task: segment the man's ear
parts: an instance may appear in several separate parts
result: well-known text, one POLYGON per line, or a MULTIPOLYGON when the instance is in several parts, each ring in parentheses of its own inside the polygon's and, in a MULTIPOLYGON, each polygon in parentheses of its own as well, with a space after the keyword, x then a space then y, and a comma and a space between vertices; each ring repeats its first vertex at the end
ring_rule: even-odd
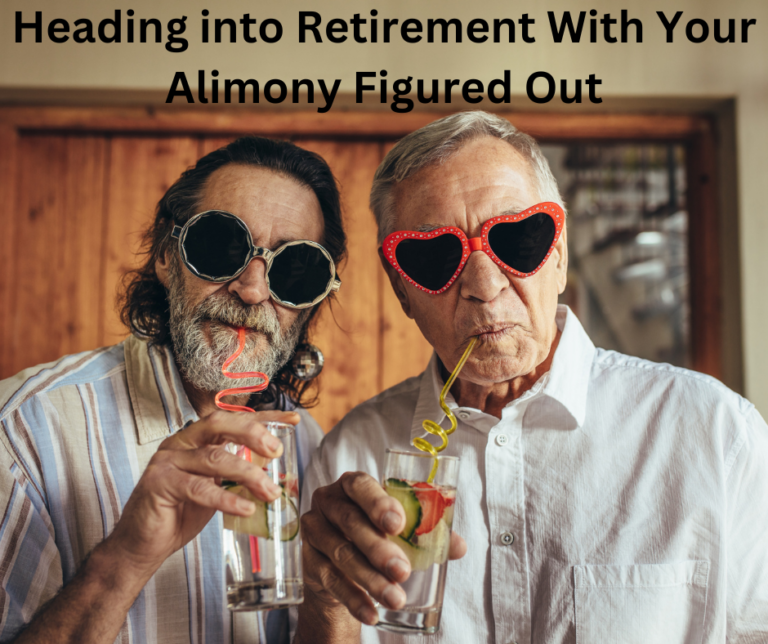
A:
POLYGON ((381 246, 378 250, 379 259, 388 277, 397 298, 406 316, 412 319, 411 310, 408 294, 406 290, 402 279, 398 272, 391 265, 386 259, 384 255, 381 246))
POLYGON ((566 287, 567 281, 568 259, 567 228, 563 226, 562 232, 554 250, 557 252, 557 259, 556 268, 557 276, 558 294, 562 294, 566 287))
POLYGON ((170 267, 170 250, 166 249, 162 254, 155 262, 155 272, 160 282, 168 289, 169 279, 168 279, 170 267))

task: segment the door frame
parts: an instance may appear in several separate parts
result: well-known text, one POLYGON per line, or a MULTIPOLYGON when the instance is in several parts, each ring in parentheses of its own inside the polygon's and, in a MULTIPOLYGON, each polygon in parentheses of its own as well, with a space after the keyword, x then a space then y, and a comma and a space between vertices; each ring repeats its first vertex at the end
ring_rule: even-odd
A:
MULTIPOLYGON (((577 114, 515 112, 496 112, 542 143, 602 142, 675 142, 685 145, 688 182, 687 202, 689 210, 698 213, 695 225, 689 225, 689 251, 692 369, 723 379, 723 325, 720 234, 721 216, 718 195, 717 151, 714 120, 706 116, 687 114, 582 113, 577 114)), ((285 138, 306 137, 391 142, 447 114, 443 112, 415 112, 400 114, 365 111, 354 111, 323 114, 307 111, 256 112, 239 109, 203 110, 145 107, 14 107, 0 107, 0 211, 9 229, 0 238, 0 252, 10 257, 16 185, 16 143, 23 134, 53 132, 71 134, 86 133, 235 136, 246 133, 285 138)), ((8 328, 10 312, 7 303, 7 290, 0 279, 0 335, 8 328)))

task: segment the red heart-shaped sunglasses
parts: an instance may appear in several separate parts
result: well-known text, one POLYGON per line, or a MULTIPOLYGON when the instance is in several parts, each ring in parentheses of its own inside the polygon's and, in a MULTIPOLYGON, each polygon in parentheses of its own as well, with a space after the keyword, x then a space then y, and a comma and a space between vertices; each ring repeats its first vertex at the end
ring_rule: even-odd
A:
POLYGON ((543 202, 516 214, 506 214, 491 218, 484 224, 479 237, 469 239, 461 229, 452 226, 442 227, 428 232, 408 231, 399 231, 392 233, 385 238, 382 247, 386 259, 407 281, 427 293, 438 294, 448 289, 458 277, 472 252, 481 251, 487 254, 497 265, 519 277, 528 277, 536 273, 546 262, 559 238, 565 221, 564 211, 557 203, 543 202))

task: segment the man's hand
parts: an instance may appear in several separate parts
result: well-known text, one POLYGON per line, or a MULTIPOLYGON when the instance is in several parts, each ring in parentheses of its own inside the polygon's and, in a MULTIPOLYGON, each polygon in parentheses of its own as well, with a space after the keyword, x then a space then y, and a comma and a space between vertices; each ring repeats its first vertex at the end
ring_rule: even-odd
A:
POLYGON ((222 479, 240 482, 259 499, 270 502, 280 495, 280 489, 267 479, 261 467, 266 460, 279 456, 282 445, 266 429, 263 423, 275 421, 297 424, 301 418, 294 412, 235 413, 217 411, 165 440, 152 458, 129 499, 112 533, 96 547, 70 583, 36 615, 14 642, 20 644, 58 642, 65 644, 91 644, 114 641, 132 604, 148 580, 166 559, 196 536, 205 526, 217 510, 246 517, 255 511, 255 504, 219 487, 222 479), (229 442, 246 446, 262 458, 249 462, 225 450, 223 446, 229 442))
MULTIPOLYGON (((312 499, 311 510, 302 517, 302 526, 305 587, 309 591, 307 601, 314 614, 323 613, 327 621, 338 626, 350 614, 362 623, 373 625, 378 619, 372 598, 389 608, 398 609, 406 603, 406 595, 398 582, 406 581, 411 571, 409 561, 402 550, 385 536, 399 534, 405 526, 405 513, 400 502, 386 494, 381 484, 365 473, 344 473, 336 483, 316 490, 312 499)), ((466 544, 460 536, 452 533, 449 557, 455 560, 466 553, 466 544)), ((299 634, 302 627, 300 610, 299 634)))
POLYGON ((174 552, 184 546, 202 530, 217 510, 240 516, 248 516, 256 510, 253 503, 223 489, 220 485, 221 480, 230 480, 242 484, 259 500, 272 501, 280 496, 280 488, 269 480, 262 468, 265 461, 279 456, 282 450, 280 441, 268 432, 264 423, 274 421, 296 424, 301 419, 296 412, 260 412, 254 413, 217 411, 166 439, 152 458, 129 499, 120 520, 107 540, 111 550, 130 561, 136 571, 144 571, 150 575, 174 552), (264 458, 249 462, 223 449, 226 443, 242 444, 264 458))

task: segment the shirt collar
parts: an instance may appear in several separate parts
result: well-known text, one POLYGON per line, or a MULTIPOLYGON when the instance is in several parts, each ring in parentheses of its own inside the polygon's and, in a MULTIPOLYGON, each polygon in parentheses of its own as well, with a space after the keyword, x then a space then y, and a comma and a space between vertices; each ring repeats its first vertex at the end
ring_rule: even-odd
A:
POLYGON ((588 389, 595 352, 595 347, 578 319, 567 305, 557 305, 556 322, 562 333, 542 394, 558 402, 568 411, 575 423, 574 429, 583 425, 586 414, 588 389))
POLYGON ((197 415, 186 394, 170 348, 165 346, 151 345, 147 342, 131 335, 124 344, 126 371, 131 402, 136 423, 139 445, 166 437, 198 419, 197 415))
MULTIPOLYGON (((556 322, 562 334, 549 371, 541 377, 531 390, 523 396, 527 399, 540 395, 545 396, 568 412, 573 422, 572 430, 584 424, 589 379, 595 348, 576 316, 566 305, 557 305, 556 322)), ((422 425, 423 420, 430 419, 442 425, 447 416, 439 404, 439 398, 444 382, 440 372, 440 360, 434 351, 430 362, 422 376, 419 393, 411 428, 411 439, 425 434, 422 425)), ((497 419, 491 424, 484 421, 472 422, 480 431, 488 431, 497 423, 497 419)), ((459 407, 450 391, 446 397, 446 403, 452 411, 459 407)), ((507 406, 513 405, 517 401, 512 401, 507 406)))

